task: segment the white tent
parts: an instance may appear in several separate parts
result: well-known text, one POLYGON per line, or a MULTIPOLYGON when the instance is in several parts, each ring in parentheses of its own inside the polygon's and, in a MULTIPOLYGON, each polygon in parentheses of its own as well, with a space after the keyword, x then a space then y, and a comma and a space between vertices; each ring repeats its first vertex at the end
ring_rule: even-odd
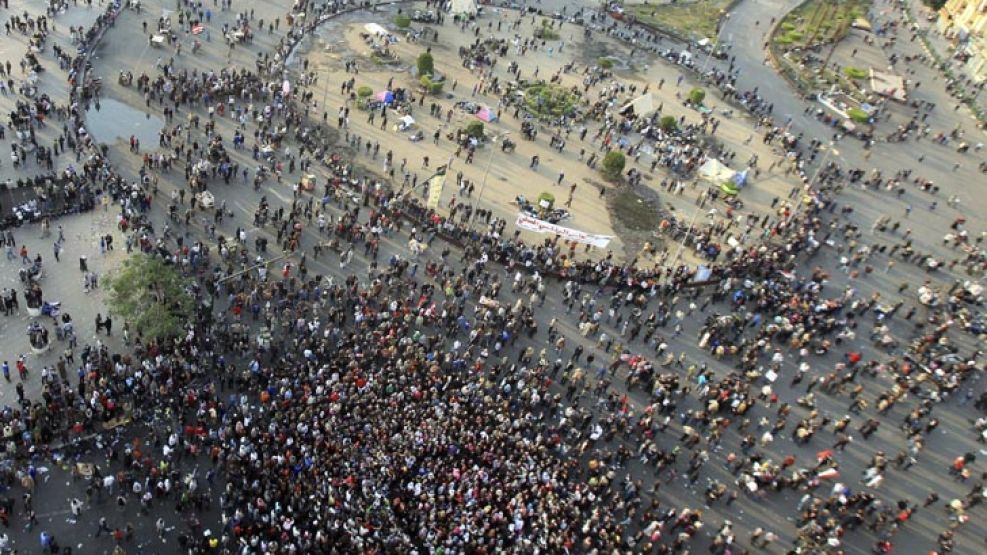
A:
POLYGON ((737 172, 724 165, 718 160, 714 158, 709 158, 699 169, 699 174, 703 177, 711 181, 718 183, 731 180, 737 172))
POLYGON ((364 27, 365 31, 370 34, 375 36, 380 35, 388 35, 390 34, 387 29, 377 23, 367 23, 364 27))
POLYGON ((904 103, 907 99, 906 82, 901 76, 894 74, 879 71, 872 68, 870 71, 870 86, 873 92, 893 99, 904 103))
POLYGON ((620 113, 622 114, 632 108, 636 116, 647 116, 655 112, 656 106, 654 99, 651 93, 642 95, 620 108, 620 113))
POLYGON ((453 15, 458 15, 462 14, 469 15, 477 14, 477 6, 475 0, 451 0, 450 4, 449 13, 453 15))

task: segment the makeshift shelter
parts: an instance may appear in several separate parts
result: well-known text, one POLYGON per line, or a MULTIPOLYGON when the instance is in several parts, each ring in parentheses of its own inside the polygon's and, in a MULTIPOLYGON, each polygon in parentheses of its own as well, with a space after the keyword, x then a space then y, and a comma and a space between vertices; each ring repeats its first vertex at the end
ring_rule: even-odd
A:
POLYGON ((375 36, 380 35, 390 35, 389 31, 378 23, 367 23, 364 27, 365 31, 370 34, 375 36))
POLYGON ((870 69, 870 87, 873 92, 900 102, 905 102, 907 98, 906 82, 902 77, 898 75, 870 69))
POLYGON ((737 172, 728 167, 715 158, 709 158, 699 169, 699 175, 708 180, 718 183, 731 180, 737 172))
POLYGON ((651 93, 646 93, 626 104, 620 109, 619 114, 626 116, 631 115, 641 117, 647 116, 655 112, 657 106, 651 93))
POLYGON ((717 184, 722 192, 728 195, 737 195, 741 189, 747 184, 749 169, 746 169, 740 172, 735 171, 721 163, 719 160, 711 158, 706 161, 699 169, 699 173, 700 177, 717 184))
POLYGON ((451 0, 449 9, 449 13, 453 15, 474 15, 478 12, 477 5, 475 0, 451 0))
POLYGON ((748 169, 740 172, 734 172, 734 175, 729 179, 720 183, 719 186, 720 190, 726 194, 731 196, 739 194, 740 190, 747 184, 748 169))
POLYGON ((380 91, 375 94, 374 98, 379 101, 384 103, 386 105, 391 105, 394 101, 394 96, 393 92, 388 90, 383 90, 385 91, 380 91))
POLYGON ((868 19, 862 17, 858 17, 850 24, 853 28, 869 32, 873 29, 871 24, 868 19))
POLYGON ((492 122, 497 120, 497 116, 495 111, 491 110, 489 107, 483 106, 474 115, 479 119, 485 122, 492 122))
POLYGON ((731 182, 741 188, 747 185, 748 182, 749 168, 735 173, 733 177, 731 178, 731 182))

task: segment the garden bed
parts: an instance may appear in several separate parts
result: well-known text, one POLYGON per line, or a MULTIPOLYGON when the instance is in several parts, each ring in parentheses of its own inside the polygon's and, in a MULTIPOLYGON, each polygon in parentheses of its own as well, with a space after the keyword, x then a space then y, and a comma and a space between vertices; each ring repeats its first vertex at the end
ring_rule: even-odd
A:
POLYGON ((636 21, 669 35, 692 41, 716 36, 720 20, 735 0, 679 0, 673 3, 628 3, 623 6, 627 14, 633 15, 636 21))
POLYGON ((539 118, 555 118, 563 116, 570 116, 574 114, 581 100, 578 91, 555 84, 543 82, 537 82, 523 87, 525 107, 528 111, 539 118))
POLYGON ((840 41, 851 31, 853 20, 866 15, 871 4, 871 0, 808 0, 787 14, 775 29, 772 42, 783 48, 809 48, 840 41))

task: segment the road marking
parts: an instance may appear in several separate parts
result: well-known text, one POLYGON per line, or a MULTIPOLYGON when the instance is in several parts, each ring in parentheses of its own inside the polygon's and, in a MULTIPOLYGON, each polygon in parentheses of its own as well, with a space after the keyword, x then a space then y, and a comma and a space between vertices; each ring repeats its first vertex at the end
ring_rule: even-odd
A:
POLYGON ((291 199, 274 187, 272 187, 265 190, 286 204, 290 205, 292 201, 291 199))

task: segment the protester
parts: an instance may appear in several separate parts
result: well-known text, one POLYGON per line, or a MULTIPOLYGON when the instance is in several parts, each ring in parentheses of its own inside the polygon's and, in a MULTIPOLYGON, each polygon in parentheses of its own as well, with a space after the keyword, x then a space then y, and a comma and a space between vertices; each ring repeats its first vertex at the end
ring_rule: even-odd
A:
MULTIPOLYGON (((85 130, 83 103, 99 98, 95 87, 84 85, 72 104, 64 137, 86 163, 62 179, 111 204, 127 249, 162 258, 193 279, 196 313, 173 340, 153 342, 121 324, 133 352, 116 354, 103 342, 67 349, 54 368, 40 368, 43 397, 0 412, 8 452, 23 461, 40 452, 62 462, 81 452, 88 438, 128 414, 153 431, 144 439, 105 449, 108 461, 85 478, 89 494, 148 511, 156 503, 174 504, 186 520, 175 541, 193 551, 322 552, 388 551, 685 553, 708 534, 711 553, 736 553, 740 536, 752 550, 779 542, 779 531, 757 527, 742 536, 728 515, 740 495, 756 501, 798 493, 791 552, 839 550, 852 541, 885 553, 917 509, 917 500, 885 498, 884 477, 919 462, 927 436, 937 428, 936 407, 965 391, 983 367, 980 351, 955 341, 961 317, 978 299, 962 281, 940 290, 930 281, 921 287, 920 322, 901 326, 898 305, 829 285, 819 250, 832 243, 845 256, 843 271, 860 273, 881 256, 932 271, 942 265, 887 228, 865 245, 858 229, 834 216, 844 182, 876 186, 885 179, 829 162, 819 169, 816 196, 804 207, 785 203, 773 216, 735 215, 698 224, 669 219, 665 230, 706 263, 705 289, 695 284, 700 268, 668 256, 651 264, 577 252, 582 246, 555 238, 528 244, 492 211, 455 201, 449 211, 430 209, 417 196, 356 170, 357 161, 329 151, 326 128, 306 117, 316 76, 306 73, 291 95, 279 85, 285 60, 303 34, 348 5, 301 0, 293 6, 275 53, 259 57, 255 67, 190 72, 172 59, 135 82, 166 114, 157 149, 131 145, 141 171, 135 182, 118 175, 85 130), (264 196, 247 223, 196 195, 215 185, 268 187, 272 178, 294 181, 318 163, 337 178, 276 208, 264 196), (875 449, 858 486, 838 470, 853 429, 869 445, 894 406, 904 408, 907 446, 891 457, 875 449), (157 181, 181 166, 187 187, 166 201, 167 226, 153 225, 157 181), (270 231, 290 258, 268 271, 266 240, 247 241, 248 224, 270 231), (680 477, 692 488, 707 478, 695 500, 683 505, 661 497, 660 487, 680 477), (846 401, 852 414, 838 420, 816 408, 816 395, 846 401), (778 376, 806 388, 805 395, 786 403, 776 391, 778 376), (820 447, 814 461, 786 453, 783 432, 797 444, 820 447), (885 349, 872 356, 855 350, 853 339, 866 332, 885 349), (222 526, 203 526, 198 517, 218 495, 222 526), (208 464, 207 479, 180 471, 183 459, 208 464), (237 122, 232 141, 215 131, 215 117, 237 122), (252 167, 240 167, 225 145, 251 152, 252 167), (711 468, 722 462, 735 479, 725 484, 711 468), (684 349, 689 342, 709 356, 693 361, 684 349), (852 539, 863 526, 877 538, 852 539), (237 229, 224 237, 224 219, 237 229)), ((639 152, 626 140, 659 121, 627 119, 606 107, 629 93, 614 75, 587 70, 586 91, 599 95, 596 136, 565 121, 554 122, 551 147, 623 148, 630 157, 639 152)), ((705 160, 731 153, 702 143, 719 125, 711 115, 673 132, 649 131, 674 194, 705 160)), ((735 95, 760 121, 763 143, 779 145, 803 183, 824 143, 801 138, 773 121, 771 103, 752 92, 735 95)), ((967 495, 948 504, 950 527, 962 526, 985 491, 978 480, 967 495)), ((102 515, 92 535, 125 543, 133 528, 102 515)), ((962 481, 972 478, 973 453, 952 454, 947 472, 962 481)), ((463 65, 495 66, 487 50, 461 50, 463 65)), ((118 13, 112 5, 85 37, 90 48, 118 13)), ((972 272, 983 272, 984 253, 973 248, 957 259, 972 272)), ((380 148, 353 133, 346 141, 372 160, 380 148)), ((248 12, 238 12, 235 26, 249 42, 255 23, 248 12)), ((33 489, 37 469, 25 463, 11 473, 33 489)), ((729 90, 731 73, 713 70, 707 78, 729 90)), ((544 46, 532 37, 516 43, 516 54, 544 46)), ((112 319, 98 314, 94 326, 111 337, 112 319)), ((953 549, 953 528, 937 537, 942 550, 953 549)), ((154 526, 161 542, 172 540, 164 518, 154 526)), ((479 83, 475 94, 496 94, 497 81, 479 83)), ((87 291, 99 282, 81 257, 87 291)), ((459 21, 460 33, 480 33, 478 22, 459 21)), ((180 24, 190 28, 201 20, 190 10, 180 24)), ((52 549, 54 536, 41 532, 42 549, 52 549)), ((79 517, 84 505, 73 498, 70 512, 79 517)), ((84 57, 72 62, 81 78, 84 57)))

